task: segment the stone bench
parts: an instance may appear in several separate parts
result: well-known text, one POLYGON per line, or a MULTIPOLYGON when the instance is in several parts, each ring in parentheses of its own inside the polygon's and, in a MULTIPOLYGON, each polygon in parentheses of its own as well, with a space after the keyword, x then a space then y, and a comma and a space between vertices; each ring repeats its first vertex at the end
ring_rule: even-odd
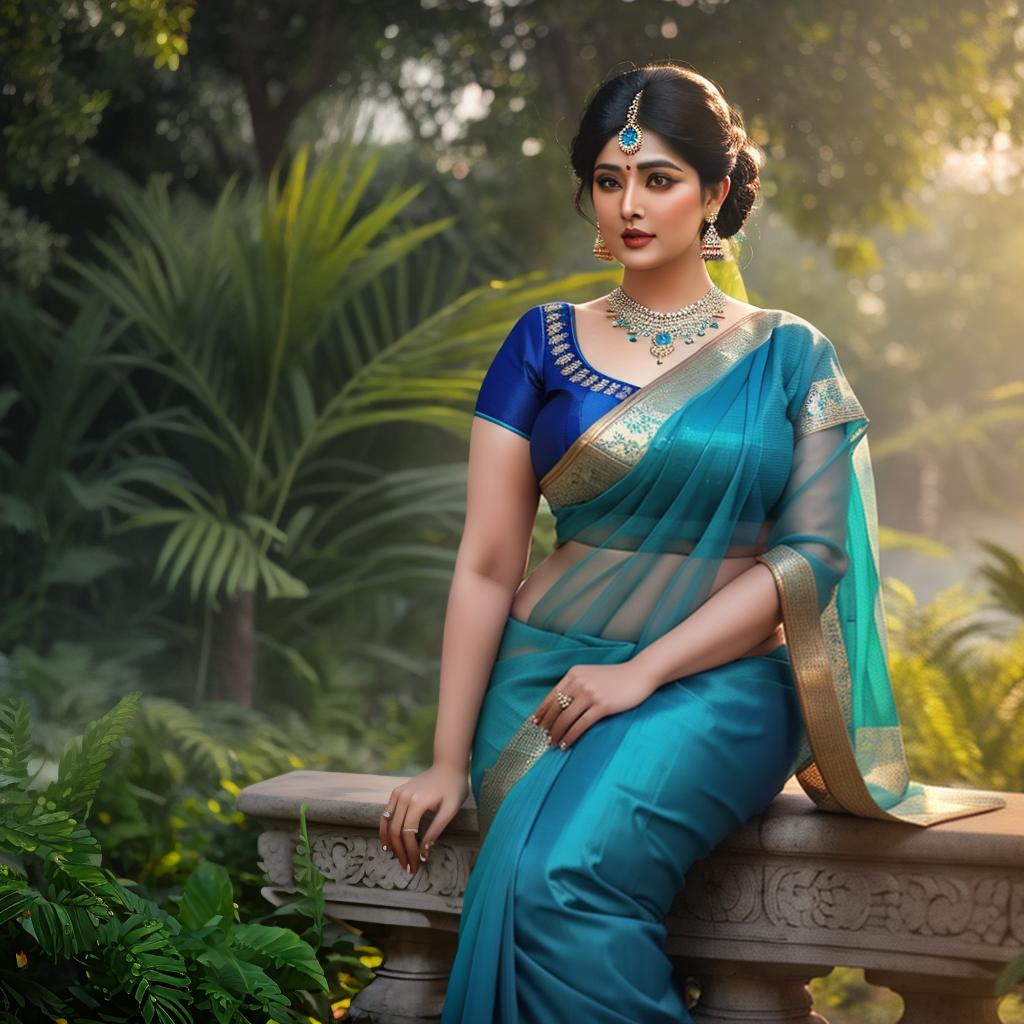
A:
MULTIPOLYGON (((681 975, 698 977, 702 994, 693 1019, 701 1024, 809 1024, 825 1020, 812 1010, 807 982, 837 966, 864 968, 867 981, 894 989, 905 1001, 901 1024, 998 1024, 994 980, 1004 965, 1024 950, 1024 795, 1006 793, 1007 809, 922 828, 818 812, 793 779, 763 814, 749 821, 691 869, 667 919, 666 950, 681 975)), ((480 843, 472 794, 411 878, 378 843, 379 816, 389 794, 405 777, 298 770, 245 788, 238 807, 262 825, 258 851, 269 882, 262 895, 276 905, 292 892, 292 862, 301 804, 305 804, 314 862, 326 877, 327 915, 361 926, 386 955, 375 979, 352 1001, 352 1019, 369 1016, 383 1024, 437 1021, 454 952, 463 892, 480 843)))

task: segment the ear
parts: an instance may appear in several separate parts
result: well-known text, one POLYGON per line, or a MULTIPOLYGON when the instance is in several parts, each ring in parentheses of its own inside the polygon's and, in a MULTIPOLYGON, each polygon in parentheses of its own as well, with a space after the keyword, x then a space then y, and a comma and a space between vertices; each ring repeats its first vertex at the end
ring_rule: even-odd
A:
POLYGON ((730 190, 731 184, 731 178, 727 175, 721 182, 712 187, 712 193, 715 197, 716 201, 716 208, 720 208, 730 190))

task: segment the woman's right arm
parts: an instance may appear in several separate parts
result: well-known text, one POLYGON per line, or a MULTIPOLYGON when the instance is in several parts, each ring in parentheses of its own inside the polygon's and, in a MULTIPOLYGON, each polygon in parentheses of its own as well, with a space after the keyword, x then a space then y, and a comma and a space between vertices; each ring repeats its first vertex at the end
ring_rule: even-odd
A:
POLYGON ((526 438, 487 419, 474 416, 470 435, 466 515, 448 598, 443 633, 437 721, 435 730, 433 766, 394 789, 388 802, 394 816, 380 821, 381 840, 410 874, 416 870, 421 844, 425 853, 461 807, 469 790, 468 776, 471 746, 482 702, 513 599, 529 562, 530 542, 539 499, 539 491, 526 438), (419 826, 422 814, 429 809, 435 814, 420 844, 417 833, 400 830, 419 826))

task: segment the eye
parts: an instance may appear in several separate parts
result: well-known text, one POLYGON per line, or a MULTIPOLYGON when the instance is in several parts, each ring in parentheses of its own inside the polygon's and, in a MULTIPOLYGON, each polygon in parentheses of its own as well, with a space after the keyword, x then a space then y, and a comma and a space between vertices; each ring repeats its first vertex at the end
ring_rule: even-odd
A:
POLYGON ((655 187, 665 187, 669 186, 673 183, 673 179, 666 174, 658 173, 653 173, 648 180, 648 184, 653 184, 656 179, 661 179, 665 186, 659 185, 655 187))
POLYGON ((597 185, 602 188, 606 188, 606 183, 610 183, 614 185, 618 184, 616 179, 604 174, 596 180, 597 185))

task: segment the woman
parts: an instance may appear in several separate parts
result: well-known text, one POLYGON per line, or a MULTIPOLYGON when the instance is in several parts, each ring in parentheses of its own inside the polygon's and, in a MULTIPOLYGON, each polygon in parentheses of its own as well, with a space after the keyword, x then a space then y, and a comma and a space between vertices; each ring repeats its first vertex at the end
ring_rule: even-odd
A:
POLYGON ((621 288, 589 304, 547 303, 526 311, 504 341, 482 383, 470 443, 467 515, 446 614, 434 765, 392 792, 381 820, 381 841, 411 873, 464 801, 468 780, 477 801, 483 842, 468 882, 442 1024, 576 1021, 657 1024, 690 1020, 663 948, 665 915, 691 864, 769 803, 793 772, 820 808, 923 825, 999 807, 998 798, 909 782, 887 668, 885 622, 879 589, 876 510, 864 412, 846 380, 832 343, 809 322, 785 310, 757 308, 715 286, 704 262, 722 258, 721 240, 739 232, 758 192, 759 152, 715 84, 684 66, 662 63, 621 74, 599 87, 571 145, 578 197, 589 189, 599 228, 594 254, 625 265, 621 288), (523 581, 539 491, 548 500, 557 524, 557 548, 523 581), (434 813, 420 840, 424 812, 434 813))

